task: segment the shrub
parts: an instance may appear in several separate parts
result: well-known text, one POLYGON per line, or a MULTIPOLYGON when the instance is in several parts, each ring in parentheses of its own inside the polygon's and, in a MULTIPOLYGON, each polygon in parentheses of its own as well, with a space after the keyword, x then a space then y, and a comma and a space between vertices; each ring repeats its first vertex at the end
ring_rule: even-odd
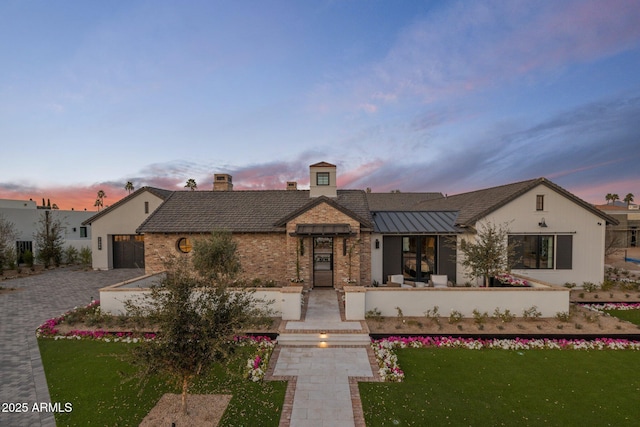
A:
POLYGON ((79 259, 82 266, 87 267, 91 265, 92 263, 92 252, 90 248, 85 246, 80 249, 79 254, 79 259))
POLYGON ((481 325, 485 323, 485 322, 488 317, 488 313, 487 312, 481 313, 479 310, 475 309, 473 311, 473 315, 474 321, 477 325, 481 325))
POLYGON ((22 257, 24 262, 29 268, 33 268, 34 264, 34 257, 32 251, 28 250, 27 250, 23 253, 22 257))
POLYGON ((78 263, 79 257, 79 251, 74 247, 70 245, 65 248, 64 253, 64 262, 69 265, 74 265, 78 263))
POLYGON ((572 317, 570 312, 557 312, 555 316, 556 319, 562 322, 569 322, 571 318, 572 317))
POLYGON ((593 292, 597 290, 598 288, 598 287, 595 283, 589 282, 584 282, 583 285, 583 289, 587 292, 593 292))
POLYGON ((368 319, 372 319, 377 321, 380 322, 382 321, 382 318, 380 310, 377 307, 370 310, 365 313, 365 318, 368 319))
POLYGON ((463 318, 462 314, 460 312, 456 310, 452 310, 450 315, 449 318, 449 323, 452 324, 460 322, 463 318))
POLYGON ((502 313, 498 307, 494 311, 493 317, 500 320, 505 323, 508 323, 512 321, 515 317, 515 315, 511 313, 509 309, 504 309, 506 310, 502 313))
POLYGON ((525 319, 529 319, 534 320, 540 318, 542 314, 540 313, 542 312, 538 311, 537 306, 533 305, 531 308, 523 310, 523 316, 521 316, 525 319))

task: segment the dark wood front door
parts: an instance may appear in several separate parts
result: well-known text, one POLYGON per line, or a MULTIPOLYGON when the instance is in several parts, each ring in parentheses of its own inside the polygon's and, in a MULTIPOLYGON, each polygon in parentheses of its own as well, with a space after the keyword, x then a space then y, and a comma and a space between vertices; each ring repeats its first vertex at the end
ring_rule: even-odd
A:
POLYGON ((117 235, 113 237, 113 268, 144 268, 144 240, 142 235, 117 235))
POLYGON ((333 237, 314 237, 313 269, 314 273, 314 287, 333 287, 333 237))

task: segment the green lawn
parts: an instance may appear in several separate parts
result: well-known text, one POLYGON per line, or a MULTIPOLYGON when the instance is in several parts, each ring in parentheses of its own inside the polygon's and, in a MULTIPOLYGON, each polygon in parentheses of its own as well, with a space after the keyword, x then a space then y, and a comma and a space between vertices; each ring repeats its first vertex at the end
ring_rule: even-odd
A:
POLYGON ((610 315, 632 323, 640 326, 640 310, 634 310, 604 310, 610 315))
POLYGON ((640 392, 640 352, 628 351, 526 350, 522 351, 494 350, 438 349, 397 349, 400 365, 406 375, 404 383, 360 383, 360 392, 367 426, 397 426, 460 425, 486 426, 513 425, 637 425, 640 414, 638 399, 640 392))
MULTIPOLYGON (((164 393, 177 393, 179 389, 158 378, 152 378, 142 391, 136 379, 127 381, 133 371, 131 366, 121 358, 133 344, 114 343, 86 340, 64 340, 40 339, 39 344, 52 402, 73 403, 72 413, 56 414, 56 423, 60 426, 108 425, 113 426, 137 426, 164 393)), ((286 388, 286 382, 253 383, 242 378, 246 361, 251 355, 251 347, 240 348, 237 358, 229 363, 229 372, 221 367, 214 370, 212 374, 195 385, 191 391, 195 394, 214 393, 232 393, 233 397, 221 422, 225 426, 278 426, 286 388)))

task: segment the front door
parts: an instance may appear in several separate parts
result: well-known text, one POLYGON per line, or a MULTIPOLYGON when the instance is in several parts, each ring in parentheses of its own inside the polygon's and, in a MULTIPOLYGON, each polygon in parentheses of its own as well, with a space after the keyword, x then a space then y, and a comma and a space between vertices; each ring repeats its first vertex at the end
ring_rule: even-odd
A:
POLYGON ((315 237, 314 240, 313 266, 314 276, 314 287, 333 287, 333 237, 315 237))

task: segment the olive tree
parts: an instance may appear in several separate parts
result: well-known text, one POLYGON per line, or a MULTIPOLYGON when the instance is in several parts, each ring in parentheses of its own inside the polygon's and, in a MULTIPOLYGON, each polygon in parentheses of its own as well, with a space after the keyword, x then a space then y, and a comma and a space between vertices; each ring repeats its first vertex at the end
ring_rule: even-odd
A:
POLYGON ((182 398, 182 413, 187 414, 187 396, 189 388, 197 376, 206 374, 212 366, 225 360, 228 354, 234 350, 235 336, 251 326, 261 324, 267 321, 268 312, 258 307, 252 292, 232 292, 227 287, 230 278, 239 268, 239 262, 228 263, 227 256, 235 257, 235 249, 231 252, 215 250, 222 245, 220 238, 227 242, 225 235, 219 238, 212 237, 194 248, 194 258, 186 256, 173 259, 166 267, 166 276, 159 285, 152 288, 143 305, 134 306, 131 301, 126 304, 131 314, 145 317, 146 321, 158 328, 157 339, 143 342, 132 350, 131 363, 140 367, 138 374, 144 379, 155 373, 163 374, 174 380, 181 388, 182 398), (212 281, 210 276, 194 274, 193 262, 198 249, 207 254, 217 254, 207 263, 216 273, 216 280, 212 281))
POLYGON ((504 271, 509 271, 516 261, 516 244, 508 242, 509 227, 508 223, 500 224, 496 224, 489 222, 479 224, 476 229, 475 240, 469 240, 462 238, 458 246, 458 250, 462 255, 462 260, 461 264, 469 269, 472 277, 477 278, 483 278, 484 286, 488 286, 489 279, 504 271))
POLYGON ((194 240, 193 245, 193 265, 197 272, 203 277, 211 280, 218 285, 222 284, 226 284, 236 278, 241 271, 241 266, 237 250, 237 245, 229 231, 214 230, 208 237, 194 240))

